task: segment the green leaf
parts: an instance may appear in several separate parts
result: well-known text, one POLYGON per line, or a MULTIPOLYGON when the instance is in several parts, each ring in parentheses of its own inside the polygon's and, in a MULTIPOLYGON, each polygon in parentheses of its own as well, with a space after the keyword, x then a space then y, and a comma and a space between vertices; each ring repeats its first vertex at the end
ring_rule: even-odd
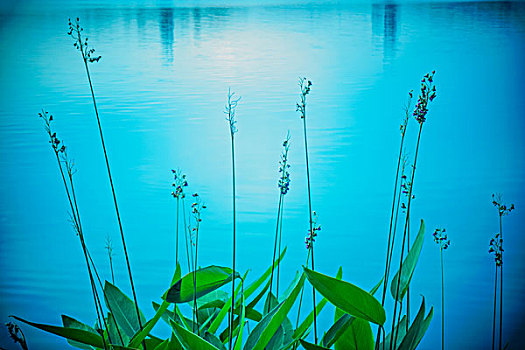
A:
POLYGON ((226 350, 226 347, 216 335, 207 331, 205 331, 204 334, 204 339, 216 347, 221 350, 226 350))
POLYGON ((317 345, 310 343, 302 339, 301 338, 300 342, 303 347, 307 350, 330 350, 330 349, 317 345))
POLYGON ((175 338, 173 339, 167 339, 165 340, 154 348, 154 350, 184 350, 182 346, 179 341, 175 338))
MULTIPOLYGON (((194 275, 195 273, 197 282, 195 295, 198 298, 211 292, 232 281, 233 270, 231 268, 212 265, 187 274, 167 291, 163 297, 163 299, 170 303, 183 303, 191 301, 194 299, 194 275)), ((238 273, 236 273, 235 278, 240 277, 238 273)))
POLYGON ((124 346, 129 343, 130 339, 132 338, 128 336, 116 325, 115 320, 113 316, 110 312, 108 312, 106 320, 108 328, 108 332, 110 336, 113 343, 113 345, 124 346))
MULTIPOLYGON (((355 317, 345 313, 336 307, 334 320, 335 322, 329 330, 328 330, 323 338, 323 346, 330 347, 346 332, 349 327, 353 324, 355 317)), ((370 294, 373 295, 376 293, 383 281, 383 277, 370 291, 370 294)), ((342 277, 342 272, 341 267, 339 271, 342 277)), ((341 278, 338 273, 337 279, 341 278)))
MULTIPOLYGON (((407 328, 407 317, 405 314, 400 321, 396 326, 395 328, 395 332, 397 332, 397 340, 395 344, 394 350, 398 348, 404 338, 406 334, 407 328)), ((390 349, 391 339, 391 333, 390 333, 385 337, 384 346, 383 348, 383 342, 380 343, 379 348, 380 349, 390 349)))
MULTIPOLYGON (((264 281, 270 276, 272 269, 272 265, 270 265, 266 271, 254 282, 248 286, 245 290, 244 295, 246 299, 257 290, 264 281)), ((278 264, 282 261, 287 250, 287 247, 285 247, 282 252, 280 256, 278 258, 273 264, 274 268, 276 268, 278 264)))
POLYGON ((218 350, 217 348, 208 342, 174 322, 175 321, 171 320, 171 325, 173 328, 179 341, 182 343, 185 348, 195 350, 218 350))
POLYGON ((424 317, 425 311, 425 301, 423 296, 422 304, 419 311, 414 321, 410 327, 399 347, 399 350, 412 350, 416 349, 419 343, 423 337, 427 330, 429 326, 433 316, 433 306, 425 319, 424 317))
POLYGON ((423 219, 421 221, 419 232, 415 240, 413 245, 407 255, 401 266, 401 278, 399 278, 399 270, 395 275, 391 283, 391 294, 394 299, 400 302, 402 302, 404 296, 409 286, 412 277, 421 252, 424 240, 425 225, 423 219))
POLYGON ((102 337, 89 331, 81 329, 56 326, 34 323, 23 319, 16 316, 11 316, 19 321, 23 322, 29 325, 42 330, 62 337, 71 340, 84 344, 89 345, 100 348, 104 348, 102 337))
POLYGON ((269 292, 267 296, 263 310, 263 315, 267 314, 276 307, 277 307, 279 303, 277 299, 273 294, 274 293, 269 292))
MULTIPOLYGON (((129 344, 130 347, 139 347, 142 342, 153 328, 164 313, 167 309, 170 304, 166 301, 163 301, 153 318, 144 325, 143 329, 134 336, 129 344)), ((179 263, 177 263, 176 270, 172 279, 171 285, 173 285, 180 279, 181 275, 181 269, 179 263)))
POLYGON ((241 293, 241 309, 239 325, 238 330, 239 328, 239 332, 236 339, 235 343, 234 350, 241 350, 242 344, 243 331, 244 327, 245 319, 245 300, 243 295, 241 293))
MULTIPOLYGON (((96 331, 96 330, 89 326, 83 323, 78 321, 75 319, 65 315, 61 315, 63 326, 67 328, 72 328, 85 330, 97 335, 99 335, 96 331)), ((78 348, 86 350, 90 350, 95 349, 91 346, 87 345, 71 340, 67 339, 67 342, 71 345, 78 348)))
POLYGON ((254 347, 255 350, 263 350, 283 322, 294 303, 304 283, 305 279, 304 272, 299 281, 294 288, 290 294, 276 309, 276 311, 271 318, 267 325, 262 331, 260 336, 257 342, 254 347))
MULTIPOLYGON (((313 309, 310 313, 296 330, 294 331, 293 336, 294 341, 296 341, 303 336, 311 325, 313 321, 313 316, 314 314, 313 309)), ((323 298, 318 304, 316 307, 316 314, 319 315, 321 311, 324 307, 328 301, 327 299, 323 297, 323 298)), ((336 277, 337 281, 341 279, 343 274, 342 267, 339 267, 336 277)))
POLYGON ((267 326, 271 320, 272 318, 278 310, 278 308, 274 308, 270 313, 266 314, 262 319, 254 328, 249 335, 245 345, 244 350, 250 350, 254 348, 263 331, 267 326))
POLYGON ((319 293, 325 297, 334 305, 347 313, 359 318, 364 319, 379 325, 383 325, 386 320, 385 310, 377 300, 372 295, 358 287, 345 281, 339 280, 317 272, 304 268, 309 281, 319 293))
MULTIPOLYGON (((374 339, 371 327, 368 321, 358 318, 354 318, 353 320, 337 340, 335 343, 335 350, 370 350, 374 349, 374 339)), ((349 315, 338 309, 336 309, 336 317, 340 316, 344 317, 349 315)))
MULTIPOLYGON (((135 303, 115 286, 106 280, 104 288, 104 294, 107 307, 112 313, 115 318, 116 322, 119 327, 127 336, 132 337, 140 330, 135 304, 135 303)), ((146 323, 145 317, 139 309, 139 312, 142 324, 146 323)))

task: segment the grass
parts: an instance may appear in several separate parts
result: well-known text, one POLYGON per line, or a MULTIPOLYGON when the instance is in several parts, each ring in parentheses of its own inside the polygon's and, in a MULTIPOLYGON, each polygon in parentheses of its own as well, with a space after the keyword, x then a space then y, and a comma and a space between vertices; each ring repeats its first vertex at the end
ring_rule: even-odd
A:
MULTIPOLYGON (((141 330, 142 326, 138 305, 137 298, 132 275, 131 268, 122 225, 111 172, 101 124, 89 68, 88 63, 98 62, 101 58, 101 56, 94 56, 95 50, 88 45, 88 38, 82 36, 83 29, 80 25, 79 17, 77 17, 75 22, 69 21, 69 30, 68 34, 74 39, 74 46, 81 54, 82 60, 83 60, 91 94, 101 142, 106 164, 109 181, 113 197, 116 214, 128 272, 133 298, 136 308, 137 319, 141 330)), ((142 345, 146 348, 145 344, 142 345)))
POLYGON ((442 299, 441 303, 442 309, 442 315, 441 319, 442 319, 441 329, 442 333, 441 337, 442 349, 444 349, 445 339, 444 335, 445 333, 445 294, 444 290, 445 286, 444 281, 444 270, 443 251, 447 249, 450 245, 450 241, 447 236, 445 228, 439 228, 435 230, 433 235, 434 241, 438 245, 440 249, 441 271, 441 295, 442 299))
MULTIPOLYGON (((232 235, 232 258, 233 274, 235 277, 235 265, 236 261, 235 257, 236 249, 236 191, 235 160, 234 136, 237 131, 235 116, 237 105, 240 99, 241 98, 235 98, 234 93, 229 90, 228 92, 226 108, 225 112, 227 116, 226 119, 228 121, 231 140, 231 149, 232 171, 232 202, 233 200, 232 209, 233 222, 232 235)), ((233 296, 231 302, 230 328, 229 339, 229 349, 231 350, 232 348, 233 329, 234 319, 235 299, 233 296)), ((232 296, 236 295, 235 294, 235 278, 232 281, 232 296)))

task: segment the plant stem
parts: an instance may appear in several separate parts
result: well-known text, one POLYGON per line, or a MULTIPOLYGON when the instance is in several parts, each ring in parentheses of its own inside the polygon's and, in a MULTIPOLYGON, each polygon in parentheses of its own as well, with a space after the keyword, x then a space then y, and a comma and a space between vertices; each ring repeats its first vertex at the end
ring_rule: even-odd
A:
MULTIPOLYGON (((283 198, 283 194, 280 192, 278 207, 277 219, 275 237, 273 254, 272 265, 270 284, 269 292, 268 293, 268 297, 272 294, 273 276, 274 276, 275 262, 277 247, 278 242, 279 224, 281 212, 281 207, 283 198)), ((270 307, 270 303, 268 303, 269 308, 270 307)), ((271 310, 264 310, 268 312, 271 310)))
POLYGON ((236 190, 235 185, 236 181, 235 172, 235 164, 234 141, 234 135, 231 131, 231 145, 232 167, 232 184, 233 198, 232 196, 233 204, 233 228, 232 257, 233 263, 232 261, 233 270, 232 287, 231 324, 229 338, 229 349, 231 350, 232 348, 233 324, 235 300, 235 263, 236 233, 236 205, 235 196, 236 190))
POLYGON ((176 248, 176 257, 175 262, 176 266, 178 262, 178 256, 179 250, 178 246, 179 240, 179 199, 177 196, 176 218, 176 248))
MULTIPOLYGON (((281 249, 282 229, 283 216, 284 208, 284 198, 283 196, 283 201, 281 207, 280 221, 279 228, 279 237, 278 252, 278 256, 282 255, 281 254, 281 249)), ((277 281, 276 297, 278 300, 279 292, 280 270, 280 264, 278 264, 277 267, 277 274, 276 283, 277 281)))
MULTIPOLYGON (((139 326, 142 332, 142 322, 140 316, 136 294, 127 250, 120 216, 116 196, 112 178, 106 149, 101 125, 95 98, 94 91, 91 79, 86 55, 84 51, 80 35, 79 32, 78 37, 80 49, 82 55, 89 84, 94 108, 98 126, 102 146, 107 168, 108 176, 112 192, 116 214, 117 218, 127 266, 136 312, 139 326)), ((146 349, 145 341, 143 341, 143 347, 146 349)))
POLYGON ((492 349, 495 350, 495 340, 496 334, 495 330, 496 326, 496 322, 497 304, 497 290, 498 282, 497 284, 498 278, 498 267, 496 263, 495 274, 495 279, 494 298, 494 302, 493 319, 493 323, 492 342, 492 349))
POLYGON ((502 348, 502 335, 503 303, 503 250, 503 243, 502 222, 502 215, 500 212, 499 219, 500 230, 501 240, 501 254, 500 275, 500 304, 499 333, 499 349, 501 350, 502 348))
POLYGON ((444 309, 444 305, 445 301, 444 296, 444 274, 443 255, 443 250, 442 246, 440 250, 441 258, 441 274, 442 294, 442 350, 444 350, 444 322, 445 318, 444 309))
POLYGON ((193 252, 191 242, 191 232, 188 231, 185 213, 185 201, 183 197, 182 202, 183 219, 185 238, 186 244, 186 248, 188 267, 188 272, 189 272, 193 271, 192 267, 193 261, 193 252), (190 261, 190 253, 191 255, 191 264, 190 261))
POLYGON ((197 264, 198 243, 198 235, 199 231, 198 222, 197 225, 196 231, 195 248, 195 261, 194 266, 195 268, 193 273, 194 291, 194 317, 193 321, 194 325, 196 320, 197 322, 197 335, 199 335, 198 317, 197 310, 197 304, 196 302, 197 298, 196 293, 197 277, 196 270, 198 265, 197 264))
MULTIPOLYGON (((303 125, 305 145, 306 170, 307 176, 308 199, 309 211, 309 219, 310 233, 313 234, 313 225, 312 214, 311 195, 310 180, 309 169, 309 163, 308 152, 307 139, 306 116, 306 102, 303 106, 303 125)), ((317 325, 316 318, 317 316, 315 298, 315 289, 312 285, 313 312, 314 314, 314 334, 315 344, 319 343, 318 342, 317 333, 317 325)), ((310 243, 310 247, 312 259, 312 270, 315 271, 314 259, 313 236, 310 243)))
MULTIPOLYGON (((399 266, 399 276, 396 290, 396 294, 394 299, 397 301, 399 295, 400 279, 402 272, 403 262, 403 258, 408 227, 413 187, 416 168, 419 146, 423 123, 420 124, 416 146, 414 162, 409 191, 407 208, 407 212, 404 231, 402 244, 400 261, 399 266)), ((395 302, 393 317, 393 321, 391 335, 391 339, 390 350, 392 350, 394 338, 395 328, 395 319, 397 308, 397 302, 395 302)))
MULTIPOLYGON (((304 291, 304 284, 303 287, 301 289, 301 293, 299 302, 297 318, 296 323, 296 329, 297 329, 299 325, 299 321, 301 309, 302 302, 304 291)), ((310 254, 310 250, 308 250, 306 262, 305 266, 309 266, 308 265, 310 254)))

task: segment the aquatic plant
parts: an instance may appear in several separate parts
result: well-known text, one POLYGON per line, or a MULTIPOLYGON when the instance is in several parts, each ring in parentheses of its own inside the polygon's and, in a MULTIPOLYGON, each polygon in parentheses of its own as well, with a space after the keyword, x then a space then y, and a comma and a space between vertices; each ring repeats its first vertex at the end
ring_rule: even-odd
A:
POLYGON ((77 16, 76 21, 72 22, 69 18, 69 28, 68 35, 74 39, 74 46, 80 53, 83 60, 88 81, 90 88, 95 114, 99 131, 101 143, 105 159, 109 181, 113 197, 116 214, 121 237, 122 244, 126 261, 127 268, 134 301, 136 308, 137 319, 141 330, 142 328, 142 324, 140 316, 136 294, 125 239, 116 196, 108 158, 101 125, 92 82, 89 70, 88 63, 98 62, 101 58, 101 56, 94 56, 95 49, 88 46, 88 38, 82 35, 83 29, 80 25, 80 21, 77 16))
MULTIPOLYGON (((288 163, 288 154, 290 142, 290 135, 288 131, 287 137, 283 143, 283 149, 279 163, 279 171, 280 175, 278 183, 279 193, 278 209, 277 214, 276 227, 272 263, 276 258, 276 253, 278 257, 281 252, 282 222, 284 207, 284 196, 289 192, 290 175, 288 169, 290 166, 288 163)), ((273 264, 270 279, 270 285, 268 295, 268 299, 272 295, 273 279, 275 266, 273 264)), ((278 299, 279 293, 279 264, 277 267, 277 273, 276 284, 277 286, 275 295, 278 299)))
MULTIPOLYGON (((492 341, 492 349, 495 350, 496 326, 497 306, 498 284, 498 270, 502 263, 502 254, 503 250, 502 245, 503 241, 499 233, 496 233, 489 243, 489 253, 494 253, 495 265, 495 284, 494 291, 493 314, 493 318, 492 341)), ((500 313, 501 315, 501 308, 500 313)))
MULTIPOLYGON (((300 112, 301 119, 303 120, 304 141, 305 147, 306 171, 307 179, 308 201, 309 215, 309 231, 311 235, 314 233, 313 226, 312 212, 310 183, 309 160, 308 154, 307 131, 306 119, 307 96, 311 90, 312 82, 304 77, 299 79, 300 95, 300 102, 296 104, 296 111, 300 112)), ((312 293, 314 316, 314 334, 315 344, 318 344, 317 331, 317 320, 315 296, 315 289, 313 289, 312 293)), ((314 245, 312 240, 308 246, 308 254, 311 255, 312 268, 315 272, 314 255, 314 245)))
MULTIPOLYGON (((195 244, 194 242, 195 251, 194 272, 198 265, 198 241, 200 224, 202 220, 201 217, 202 210, 206 208, 197 192, 191 196, 195 199, 191 206, 192 210, 191 212, 193 216, 194 220, 194 225, 191 229, 191 232, 195 234, 195 244)), ((197 296, 196 292, 197 284, 197 273, 193 272, 194 294, 194 299, 193 303, 194 309, 194 315, 193 324, 196 325, 196 318, 198 324, 197 301, 197 296)), ((197 328, 197 335, 199 335, 199 331, 197 328)))
MULTIPOLYGON (((171 192, 172 196, 177 199, 176 210, 176 237, 175 256, 175 260, 177 264, 179 261, 178 255, 179 253, 179 219, 180 205, 179 201, 185 199, 184 188, 188 186, 188 183, 186 179, 186 175, 181 173, 181 171, 172 169, 171 171, 174 178, 174 182, 172 183, 172 187, 175 187, 175 190, 171 192)), ((186 248, 188 259, 188 269, 190 269, 188 247, 188 243, 186 239, 186 248)))
MULTIPOLYGON (((513 203, 508 207, 503 202, 501 194, 492 194, 492 204, 498 209, 499 221, 499 231, 491 241, 489 252, 495 254, 496 269, 495 284, 497 285, 497 282, 498 266, 500 271, 500 283, 499 294, 500 298, 499 309, 499 349, 501 350, 502 346, 502 335, 503 313, 503 250, 503 240, 502 217, 507 215, 516 208, 513 203)), ((494 347, 496 305, 496 292, 497 286, 495 288, 494 319, 493 328, 493 349, 494 347)))
MULTIPOLYGON (((398 274, 403 275, 403 261, 405 246, 407 238, 407 230, 409 225, 410 213, 414 180, 420 142, 421 138, 422 128, 426 119, 428 111, 428 104, 434 100, 436 96, 436 89, 433 81, 435 70, 431 73, 427 73, 421 81, 421 86, 417 104, 416 104, 414 112, 412 113, 419 125, 419 130, 416 145, 413 165, 408 193, 408 202, 406 210, 406 218, 404 228, 402 244, 400 257, 398 274)), ((394 297, 395 300, 392 324, 390 345, 391 349, 395 343, 395 339, 396 335, 399 330, 395 329, 398 302, 402 302, 402 297, 404 293, 400 293, 400 283, 396 283, 394 297), (401 301, 399 298, 401 295, 401 301)))
POLYGON ((437 228, 433 234, 434 242, 439 245, 440 250, 441 266, 441 280, 442 310, 442 340, 441 338, 442 345, 442 349, 444 349, 444 329, 445 315, 444 311, 445 307, 444 308, 445 303, 444 290, 444 270, 443 255, 443 251, 447 249, 450 245, 450 241, 447 236, 445 228, 437 228))
MULTIPOLYGON (((235 262, 236 234, 236 193, 235 188, 236 181, 235 172, 235 159, 234 136, 237 131, 235 116, 237 106, 240 99, 233 96, 236 94, 228 90, 227 103, 225 108, 226 120, 228 121, 231 140, 232 177, 232 198, 233 202, 232 209, 233 218, 232 241, 232 261, 233 275, 235 275, 235 262)), ((229 349, 232 350, 232 344, 234 313, 234 304, 235 298, 233 297, 235 294, 235 278, 232 281, 232 294, 230 324, 229 345, 229 349)))

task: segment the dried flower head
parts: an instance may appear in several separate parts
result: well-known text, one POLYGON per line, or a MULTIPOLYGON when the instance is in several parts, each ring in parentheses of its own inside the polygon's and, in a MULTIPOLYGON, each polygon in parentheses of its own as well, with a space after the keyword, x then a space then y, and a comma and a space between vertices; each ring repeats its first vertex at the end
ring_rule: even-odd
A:
POLYGON ((404 117, 401 125, 400 126, 401 135, 404 136, 406 132, 408 122, 409 118, 413 95, 413 91, 412 89, 409 93, 409 95, 407 103, 404 108, 405 113, 405 117, 404 117))
POLYGON ((503 250, 502 246, 503 244, 503 240, 500 235, 500 233, 496 233, 494 237, 490 240, 489 247, 489 253, 493 253, 494 255, 496 266, 501 266, 502 264, 502 254, 503 250))
POLYGON ((173 170, 174 169, 171 170, 174 176, 174 182, 172 183, 172 187, 175 187, 175 190, 171 192, 172 196, 177 199, 182 198, 180 199, 185 198, 184 189, 184 187, 187 187, 188 185, 185 174, 182 174, 180 170, 173 170))
POLYGON ((194 220, 193 227, 191 223, 190 224, 190 240, 193 246, 195 246, 195 235, 198 231, 202 220, 201 218, 202 210, 207 208, 202 201, 198 193, 195 193, 191 196, 195 199, 191 206, 191 212, 194 220))
POLYGON ((296 111, 299 111, 301 115, 301 118, 304 119, 306 115, 306 97, 309 93, 312 85, 312 82, 304 77, 300 78, 299 79, 299 84, 301 92, 301 100, 300 102, 296 104, 296 111))
POLYGON ((10 322, 9 322, 5 324, 8 330, 10 336, 13 340, 15 343, 19 343, 22 349, 28 349, 28 348, 25 337, 22 331, 18 325, 14 323, 10 322))
POLYGON ((433 238, 435 243, 437 243, 440 247, 440 249, 444 249, 446 250, 450 244, 450 241, 446 233, 446 229, 444 228, 437 228, 433 234, 433 238))
POLYGON ((317 232, 321 230, 321 225, 317 224, 318 217, 316 212, 314 210, 312 213, 312 230, 308 229, 308 233, 305 239, 306 249, 310 249, 311 245, 315 242, 315 237, 317 236, 317 232))
POLYGON ((101 58, 101 56, 94 56, 95 49, 88 47, 88 39, 86 36, 83 40, 82 35, 83 29, 80 25, 80 21, 77 16, 76 21, 72 22, 69 18, 69 29, 68 34, 75 40, 74 47, 81 52, 83 60, 88 63, 98 62, 101 58))
POLYGON ((278 186, 280 189, 281 194, 286 195, 289 189, 290 179, 290 175, 287 169, 291 166, 288 163, 288 156, 290 135, 288 131, 287 137, 283 143, 283 151, 281 155, 281 158, 279 162, 279 171, 281 175, 279 179, 278 186))
POLYGON ((236 94, 229 89, 228 94, 228 99, 227 103, 225 107, 225 112, 223 113, 227 114, 226 120, 229 122, 231 136, 233 139, 233 135, 237 132, 236 124, 237 122, 235 119, 236 108, 241 98, 242 97, 236 98, 234 97, 235 95, 236 94))
POLYGON ((422 124, 425 122, 428 111, 428 103, 433 101, 436 96, 436 90, 435 86, 433 82, 433 77, 436 71, 432 71, 432 73, 427 73, 423 78, 421 82, 421 88, 419 97, 413 113, 418 123, 422 124))
POLYGON ((508 208, 507 205, 503 203, 502 199, 502 195, 498 193, 499 194, 492 194, 492 198, 493 200, 492 204, 498 209, 498 212, 500 216, 504 216, 509 215, 511 211, 515 209, 515 208, 514 204, 511 204, 508 208))

